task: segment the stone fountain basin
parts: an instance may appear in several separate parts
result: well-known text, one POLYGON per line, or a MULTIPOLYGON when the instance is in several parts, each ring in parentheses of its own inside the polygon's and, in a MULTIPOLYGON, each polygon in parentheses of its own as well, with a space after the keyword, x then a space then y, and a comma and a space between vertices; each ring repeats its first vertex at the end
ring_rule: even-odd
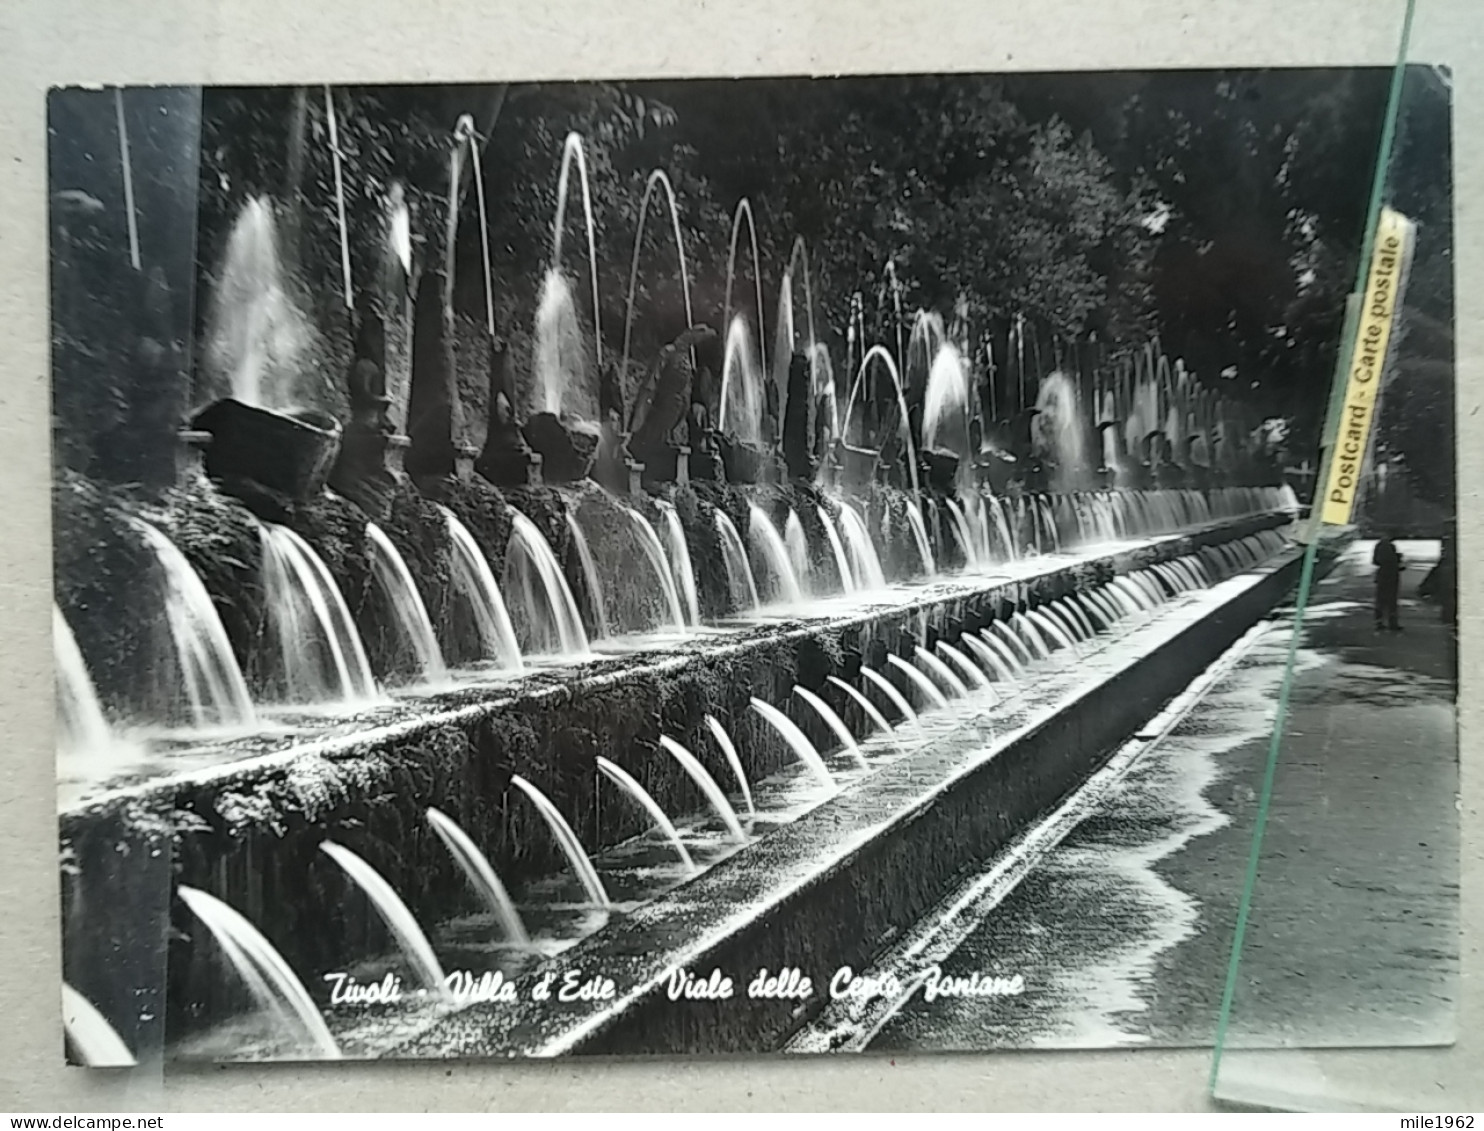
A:
POLYGON ((191 419, 191 428, 211 435, 203 463, 209 476, 223 482, 248 480, 288 499, 302 501, 314 497, 324 488, 340 448, 341 425, 330 415, 305 408, 279 412, 225 398, 205 407, 191 419))
MULTIPOLYGON (((425 824, 425 809, 434 805, 458 822, 510 884, 566 868, 542 820, 508 783, 515 772, 536 783, 567 817, 591 852, 611 847, 646 831, 645 819, 626 807, 602 803, 591 759, 600 752, 622 763, 671 815, 702 811, 705 803, 679 765, 654 747, 664 733, 695 751, 719 781, 729 780, 704 731, 704 713, 714 713, 729 728, 755 782, 794 764, 793 754, 748 708, 752 695, 782 705, 795 684, 818 690, 830 674, 853 680, 863 662, 879 667, 886 654, 983 626, 1007 611, 1219 542, 1285 524, 1291 516, 1275 513, 1213 524, 1193 532, 1009 564, 1000 576, 961 575, 868 598, 821 602, 809 618, 768 618, 723 634, 711 632, 638 654, 539 669, 446 693, 366 708, 345 719, 298 720, 278 733, 185 743, 142 772, 80 786, 61 809, 67 978, 112 1018, 137 1014, 138 987, 112 974, 118 952, 154 955, 172 923, 177 934, 169 959, 170 1002, 209 1002, 221 995, 222 973, 212 949, 180 943, 196 928, 170 894, 176 884, 191 884, 222 898, 255 924, 307 979, 374 954, 382 943, 374 913, 330 871, 317 867, 319 841, 329 836, 366 857, 425 922, 438 922, 470 899, 462 876, 425 824)), ((828 740, 819 725, 799 718, 819 746, 828 740)), ((159 969, 148 963, 140 978, 158 981, 159 969)), ((860 734, 862 720, 847 713, 846 721, 860 734)))
POLYGON ((703 875, 613 921, 557 958, 522 972, 515 1004, 474 1004, 445 1017, 384 1053, 397 1058, 728 1053, 778 1048, 827 1003, 830 978, 843 966, 862 971, 891 940, 928 913, 964 876, 1013 846, 1020 835, 1084 783, 1127 738, 1284 597, 1296 580, 1303 550, 1294 546, 1268 562, 1176 603, 1136 628, 1027 686, 990 714, 982 691, 936 715, 959 714, 950 729, 914 740, 910 724, 862 745, 868 757, 884 747, 917 746, 805 815, 707 870, 703 875), (545 974, 575 971, 612 978, 617 997, 606 1004, 531 1002, 529 991, 545 974), (761 970, 772 976, 791 967, 810 979, 814 991, 803 1000, 751 999, 746 989, 761 970), (728 1001, 670 1000, 670 978, 681 968, 704 980, 715 969, 734 983, 728 1001))

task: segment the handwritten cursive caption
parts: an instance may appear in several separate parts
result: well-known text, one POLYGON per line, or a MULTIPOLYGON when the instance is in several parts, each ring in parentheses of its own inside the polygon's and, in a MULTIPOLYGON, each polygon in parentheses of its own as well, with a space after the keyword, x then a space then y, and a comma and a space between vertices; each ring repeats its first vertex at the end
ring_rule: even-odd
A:
MULTIPOLYGON (((797 967, 761 968, 745 981, 714 967, 706 973, 682 967, 671 970, 663 980, 664 993, 673 1002, 720 1002, 738 998, 803 1002, 822 995, 832 1001, 847 999, 862 1002, 879 997, 904 1003, 920 992, 926 1003, 944 999, 988 999, 1019 996, 1027 990, 1023 974, 1005 975, 974 971, 947 973, 936 963, 904 978, 892 973, 858 973, 849 966, 838 967, 823 984, 797 967)), ((435 996, 455 1004, 498 1003, 513 1004, 521 1000, 567 1004, 600 1004, 617 1000, 619 992, 614 978, 580 968, 535 974, 523 988, 499 971, 456 971, 446 974, 439 994, 433 995, 426 987, 405 985, 401 975, 389 972, 377 981, 363 981, 344 971, 325 974, 331 1007, 362 1007, 393 1005, 405 1000, 435 996)))

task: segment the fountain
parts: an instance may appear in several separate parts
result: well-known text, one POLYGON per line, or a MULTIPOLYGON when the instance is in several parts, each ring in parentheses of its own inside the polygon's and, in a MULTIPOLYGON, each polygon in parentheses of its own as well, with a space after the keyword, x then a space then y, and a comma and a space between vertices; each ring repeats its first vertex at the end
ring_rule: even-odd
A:
POLYGON ((266 523, 259 526, 263 552, 263 581, 270 639, 275 640, 281 660, 282 700, 292 704, 369 702, 378 694, 363 645, 340 591, 323 562, 303 540, 289 528, 266 523))
POLYGON ((843 750, 863 769, 868 769, 869 765, 854 738, 839 716, 818 695, 796 684, 793 691, 818 714, 839 741, 843 750))
POLYGON ((320 850, 332 858, 364 893, 391 933, 410 968, 428 992, 437 995, 446 994, 444 973, 431 945, 409 909, 383 877, 363 858, 333 841, 325 840, 320 843, 320 850))
POLYGON ((135 1057, 113 1028, 91 1003, 64 981, 61 988, 64 1034, 77 1059, 85 1068, 129 1068, 138 1065, 135 1057))
POLYGON ((745 319, 739 314, 730 321, 725 339, 717 423, 718 431, 733 436, 743 444, 756 446, 764 443, 763 422, 766 405, 766 398, 761 366, 752 355, 750 333, 745 319))
POLYGON ((755 814, 754 802, 748 780, 733 742, 723 726, 714 716, 706 714, 705 722, 732 771, 749 813, 755 814))
POLYGON ((585 585, 592 613, 596 639, 605 639, 611 634, 600 574, 589 544, 574 511, 565 509, 565 521, 583 572, 585 585))
POLYGON ((735 527, 726 513, 718 509, 715 513, 715 523, 722 551, 724 568, 727 575, 732 608, 741 611, 756 610, 760 605, 759 594, 745 548, 735 527))
POLYGON ((677 761, 699 788, 726 828, 733 841, 740 844, 747 844, 747 839, 735 812, 715 780, 688 749, 667 736, 662 736, 659 741, 661 746, 677 761))
POLYGON ((848 558, 838 529, 833 518, 823 506, 818 506, 817 511, 820 522, 825 531, 839 576, 842 592, 848 593, 856 591, 859 587, 848 558))
MULTIPOLYGON (((892 732, 893 727, 863 693, 839 677, 831 674, 826 681, 840 690, 859 707, 880 733, 885 734, 892 732)), ((908 717, 905 713, 904 718, 908 717)))
POLYGON ((935 646, 962 674, 965 679, 977 689, 991 689, 991 683, 987 676, 961 651, 941 639, 935 646))
POLYGON ((885 588, 886 583, 884 573, 874 545, 859 512, 849 502, 841 501, 840 529, 850 561, 852 573, 858 589, 873 591, 885 588))
POLYGON ((515 608, 521 615, 521 627, 526 634, 524 654, 543 651, 571 657, 588 655, 589 645, 573 597, 553 551, 533 522, 517 510, 511 514, 512 529, 506 554, 503 591, 517 595, 515 608))
POLYGON ((771 582, 770 599, 790 606, 799 604, 803 599, 800 583, 794 572, 784 539, 765 512, 755 504, 749 503, 749 538, 754 551, 765 567, 765 571, 771 582))
POLYGON ((918 690, 929 705, 937 707, 947 707, 949 702, 936 685, 918 669, 895 654, 891 654, 886 657, 888 663, 906 676, 918 690))
POLYGON ((637 802, 650 817, 675 850, 685 870, 693 875, 699 870, 680 838, 677 831, 663 810, 653 798, 632 776, 605 757, 599 756, 595 759, 598 770, 617 785, 624 793, 637 802))
POLYGON ((214 605, 202 581, 178 548, 156 527, 140 519, 129 520, 142 537, 164 575, 166 617, 192 719, 197 726, 211 725, 246 726, 254 722, 255 714, 245 680, 214 605))
POLYGON ((278 246, 277 226, 272 204, 264 197, 253 197, 244 204, 232 228, 212 296, 203 362, 208 372, 239 401, 252 407, 287 409, 305 403, 305 391, 297 386, 309 368, 304 363, 313 346, 313 329, 288 293, 278 246))
POLYGON ((653 572, 671 625, 677 633, 684 634, 687 623, 669 560, 654 528, 643 515, 633 508, 621 506, 622 510, 634 525, 639 545, 653 572))
POLYGON ((969 687, 956 676, 950 667, 924 647, 918 644, 913 651, 919 662, 946 685, 956 698, 969 695, 969 687))
MULTIPOLYGON (((723 323, 729 327, 728 339, 730 344, 730 328, 736 324, 731 315, 731 299, 735 276, 736 256, 741 225, 743 220, 747 221, 752 257, 756 304, 755 309, 758 328, 759 370, 767 372, 766 348, 763 339, 764 310, 762 284, 762 272, 756 228, 750 202, 745 197, 738 201, 734 214, 729 244, 725 290, 723 323)), ((723 405, 727 401, 723 393, 723 405)))
POLYGON ((814 776, 819 783, 831 789, 835 788, 834 779, 813 745, 802 731, 781 711, 753 696, 751 700, 751 707, 777 731, 807 770, 814 776))
POLYGON ((423 682, 431 684, 446 682, 448 673, 428 612, 404 559, 383 530, 373 521, 366 525, 366 534, 370 548, 373 575, 386 597, 392 619, 402 638, 412 651, 418 674, 423 682))
POLYGON ((231 907, 203 891, 187 886, 177 888, 178 895, 192 912, 212 933, 232 967, 247 987, 258 1007, 275 1018, 281 1029, 289 1033, 304 1050, 320 1058, 339 1059, 340 1050, 308 992, 281 956, 252 924, 231 907))
POLYGON ((790 566, 802 589, 809 578, 810 564, 808 544, 802 523, 796 511, 790 508, 788 517, 785 523, 783 538, 790 566))
POLYGON ((918 714, 904 696, 883 676, 876 670, 869 668, 862 668, 861 675, 878 688, 899 712, 902 721, 920 722, 918 714))
POLYGON ((68 623, 60 609, 54 602, 52 617, 54 655, 56 667, 57 720, 59 729, 58 742, 59 753, 69 755, 92 755, 107 751, 113 742, 112 729, 105 716, 79 647, 68 623))
POLYGON ((507 940, 513 945, 524 948, 530 946, 530 939, 523 922, 508 894, 485 855, 453 820, 436 808, 427 809, 428 821, 454 858, 472 888, 500 924, 507 940))
POLYGON ((603 909, 611 908, 611 902, 591 861, 577 836, 549 798, 521 775, 511 775, 510 782, 530 799, 547 823, 592 904, 603 909))
POLYGON ((695 324, 691 302, 691 287, 686 261, 684 243, 673 185, 663 170, 655 169, 648 176, 641 202, 631 264, 626 306, 623 352, 620 372, 624 373, 628 370, 639 261, 649 204, 656 189, 662 190, 668 207, 679 266, 686 323, 688 327, 695 324))
POLYGON ((693 564, 684 527, 673 504, 662 500, 655 500, 665 521, 666 545, 671 571, 685 607, 685 623, 692 627, 700 625, 699 603, 693 564))
POLYGON ((523 668, 523 661, 509 614, 488 562, 469 530, 450 510, 440 505, 453 545, 452 580, 455 588, 464 598, 471 612, 479 640, 482 658, 495 660, 503 667, 518 671, 523 668))

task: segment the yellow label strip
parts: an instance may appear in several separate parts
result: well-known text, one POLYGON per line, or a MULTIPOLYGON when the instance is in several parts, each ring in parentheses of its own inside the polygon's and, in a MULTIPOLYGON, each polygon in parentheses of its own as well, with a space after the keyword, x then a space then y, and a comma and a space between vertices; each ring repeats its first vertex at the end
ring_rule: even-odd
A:
POLYGON ((1378 401, 1387 366, 1395 322, 1401 303, 1415 226, 1398 212, 1382 209, 1368 279, 1354 340, 1339 423, 1324 488, 1322 518, 1324 524, 1345 525, 1351 522, 1378 401))

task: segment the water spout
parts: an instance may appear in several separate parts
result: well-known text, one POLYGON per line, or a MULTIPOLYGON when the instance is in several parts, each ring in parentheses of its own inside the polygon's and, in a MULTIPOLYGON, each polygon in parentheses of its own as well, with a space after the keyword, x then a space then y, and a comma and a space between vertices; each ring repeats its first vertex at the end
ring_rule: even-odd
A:
POLYGON ((783 537, 764 511, 754 503, 749 503, 749 535, 754 550, 766 565, 769 574, 773 581, 772 598, 789 605, 795 605, 802 602, 801 587, 792 567, 783 537))
POLYGON ((760 604, 758 592, 747 554, 737 530, 727 515, 719 509, 715 511, 715 524, 721 544, 724 568, 727 574, 732 605, 739 610, 748 611, 757 609, 760 604))
POLYGON ((235 971, 243 980, 258 1006, 270 1014, 302 1045, 313 1051, 319 1058, 339 1059, 340 1050, 308 992, 279 953, 249 921, 225 903, 198 889, 181 885, 178 895, 196 917, 211 931, 235 971))
POLYGON ((537 649, 554 647, 559 655, 582 656, 589 653, 589 644, 572 594, 553 551, 533 522, 519 511, 511 511, 512 526, 504 570, 504 590, 518 595, 517 607, 524 615, 525 625, 537 649))
POLYGON ((673 847, 687 872, 694 874, 699 870, 680 838, 673 824, 652 796, 631 776, 604 756, 598 756, 595 760, 599 771, 639 804, 642 809, 648 814, 673 847))
POLYGON ((575 514, 568 509, 565 514, 569 532, 580 562, 592 611, 596 634, 599 639, 607 638, 610 634, 604 593, 598 568, 585 535, 575 514))
POLYGON ((852 505, 841 500, 840 527, 851 562, 858 589, 873 590, 884 588, 886 584, 884 573, 877 553, 861 515, 852 505))
POLYGON ((105 716, 79 647, 69 625, 59 607, 54 602, 52 618, 53 640, 56 669, 56 701, 59 732, 58 745, 61 752, 72 754, 92 754, 107 750, 113 743, 112 729, 105 716))
POLYGON ((666 531, 666 546, 674 579, 685 606, 687 624, 693 627, 700 625, 698 596, 693 565, 684 528, 674 504, 661 500, 655 500, 664 518, 666 531))
POLYGON ((865 758, 853 736, 839 716, 816 694, 796 684, 793 691, 806 703, 814 709, 840 742, 843 750, 863 769, 869 768, 869 764, 865 758))
POLYGON ((393 936, 412 970, 430 993, 441 995, 445 993, 445 975, 431 945, 410 910, 385 879, 363 858, 333 841, 321 841, 320 849, 332 858, 362 890, 393 936))
POLYGON ((727 829, 729 834, 736 843, 746 844, 746 837, 735 812, 715 780, 694 755, 682 745, 667 736, 662 736, 659 741, 661 746, 677 761, 700 789, 727 829))
POLYGON ((833 789, 835 785, 834 779, 813 745, 802 731, 781 711, 753 696, 750 703, 754 710, 776 730, 807 769, 821 784, 833 789))
POLYGON ((856 580, 852 572, 841 537, 830 514, 823 506, 818 506, 818 515, 826 533, 840 578, 842 592, 853 592, 858 588, 856 580))
POLYGON ((165 579, 165 606, 167 621, 195 724, 247 725, 254 721, 255 714, 243 676, 211 597, 182 552, 157 527, 135 518, 132 522, 157 560, 165 579))
MULTIPOLYGON (((827 678, 830 683, 840 689, 860 707, 881 734, 890 733, 892 726, 863 693, 837 676, 832 675, 827 678)), ((904 714, 904 718, 910 717, 910 706, 904 714)))
POLYGON ((530 799, 547 822, 592 903, 601 908, 611 908, 611 901, 578 837, 549 798, 526 779, 518 775, 512 775, 510 781, 530 799))
POLYGON ((945 663, 922 646, 915 646, 915 654, 917 659, 945 684, 957 697, 968 696, 969 688, 945 663))
POLYGON ((91 1068, 134 1067, 138 1062, 114 1029, 90 1002, 64 981, 61 986, 64 1033, 76 1056, 83 1066, 91 1068))
POLYGON ((991 688, 991 681, 962 651, 943 641, 938 641, 937 649, 953 664, 974 687, 981 689, 991 688))
POLYGON ((374 521, 366 525, 366 534, 371 547, 372 572, 387 598, 394 622, 413 651, 421 677, 428 683, 440 683, 447 679, 447 669, 425 605, 404 559, 384 531, 374 521))
POLYGON ((653 571, 671 623, 677 632, 683 634, 687 625, 671 567, 657 533, 652 525, 638 510, 624 506, 623 510, 635 527, 640 546, 653 571))
POLYGON ((429 823, 448 849, 473 889, 500 923, 508 941, 523 948, 530 946, 529 935, 508 893, 485 855, 456 823, 440 810, 431 807, 426 811, 429 823))
POLYGON ((483 657, 496 660, 504 667, 521 671, 523 662, 511 619, 488 562, 468 528, 447 508, 440 505, 439 509, 443 514, 453 543, 452 580, 457 590, 463 594, 472 611, 483 657))
POLYGON ((947 707, 949 702, 936 685, 916 667, 894 654, 889 654, 886 661, 903 673, 917 688, 929 705, 940 707, 947 707))
POLYGON ((371 701, 377 694, 376 686, 361 639, 339 589, 324 562, 302 538, 287 527, 265 523, 259 528, 263 551, 263 585, 270 636, 276 640, 281 659, 284 698, 292 703, 371 701))
POLYGON ((750 815, 755 815, 756 812, 749 783, 734 744, 722 724, 713 716, 709 714, 704 717, 706 723, 729 765, 736 780, 750 815))
POLYGON ((861 675, 878 688, 896 708, 904 721, 909 720, 915 723, 920 721, 917 713, 903 695, 883 676, 876 670, 863 667, 861 675))

